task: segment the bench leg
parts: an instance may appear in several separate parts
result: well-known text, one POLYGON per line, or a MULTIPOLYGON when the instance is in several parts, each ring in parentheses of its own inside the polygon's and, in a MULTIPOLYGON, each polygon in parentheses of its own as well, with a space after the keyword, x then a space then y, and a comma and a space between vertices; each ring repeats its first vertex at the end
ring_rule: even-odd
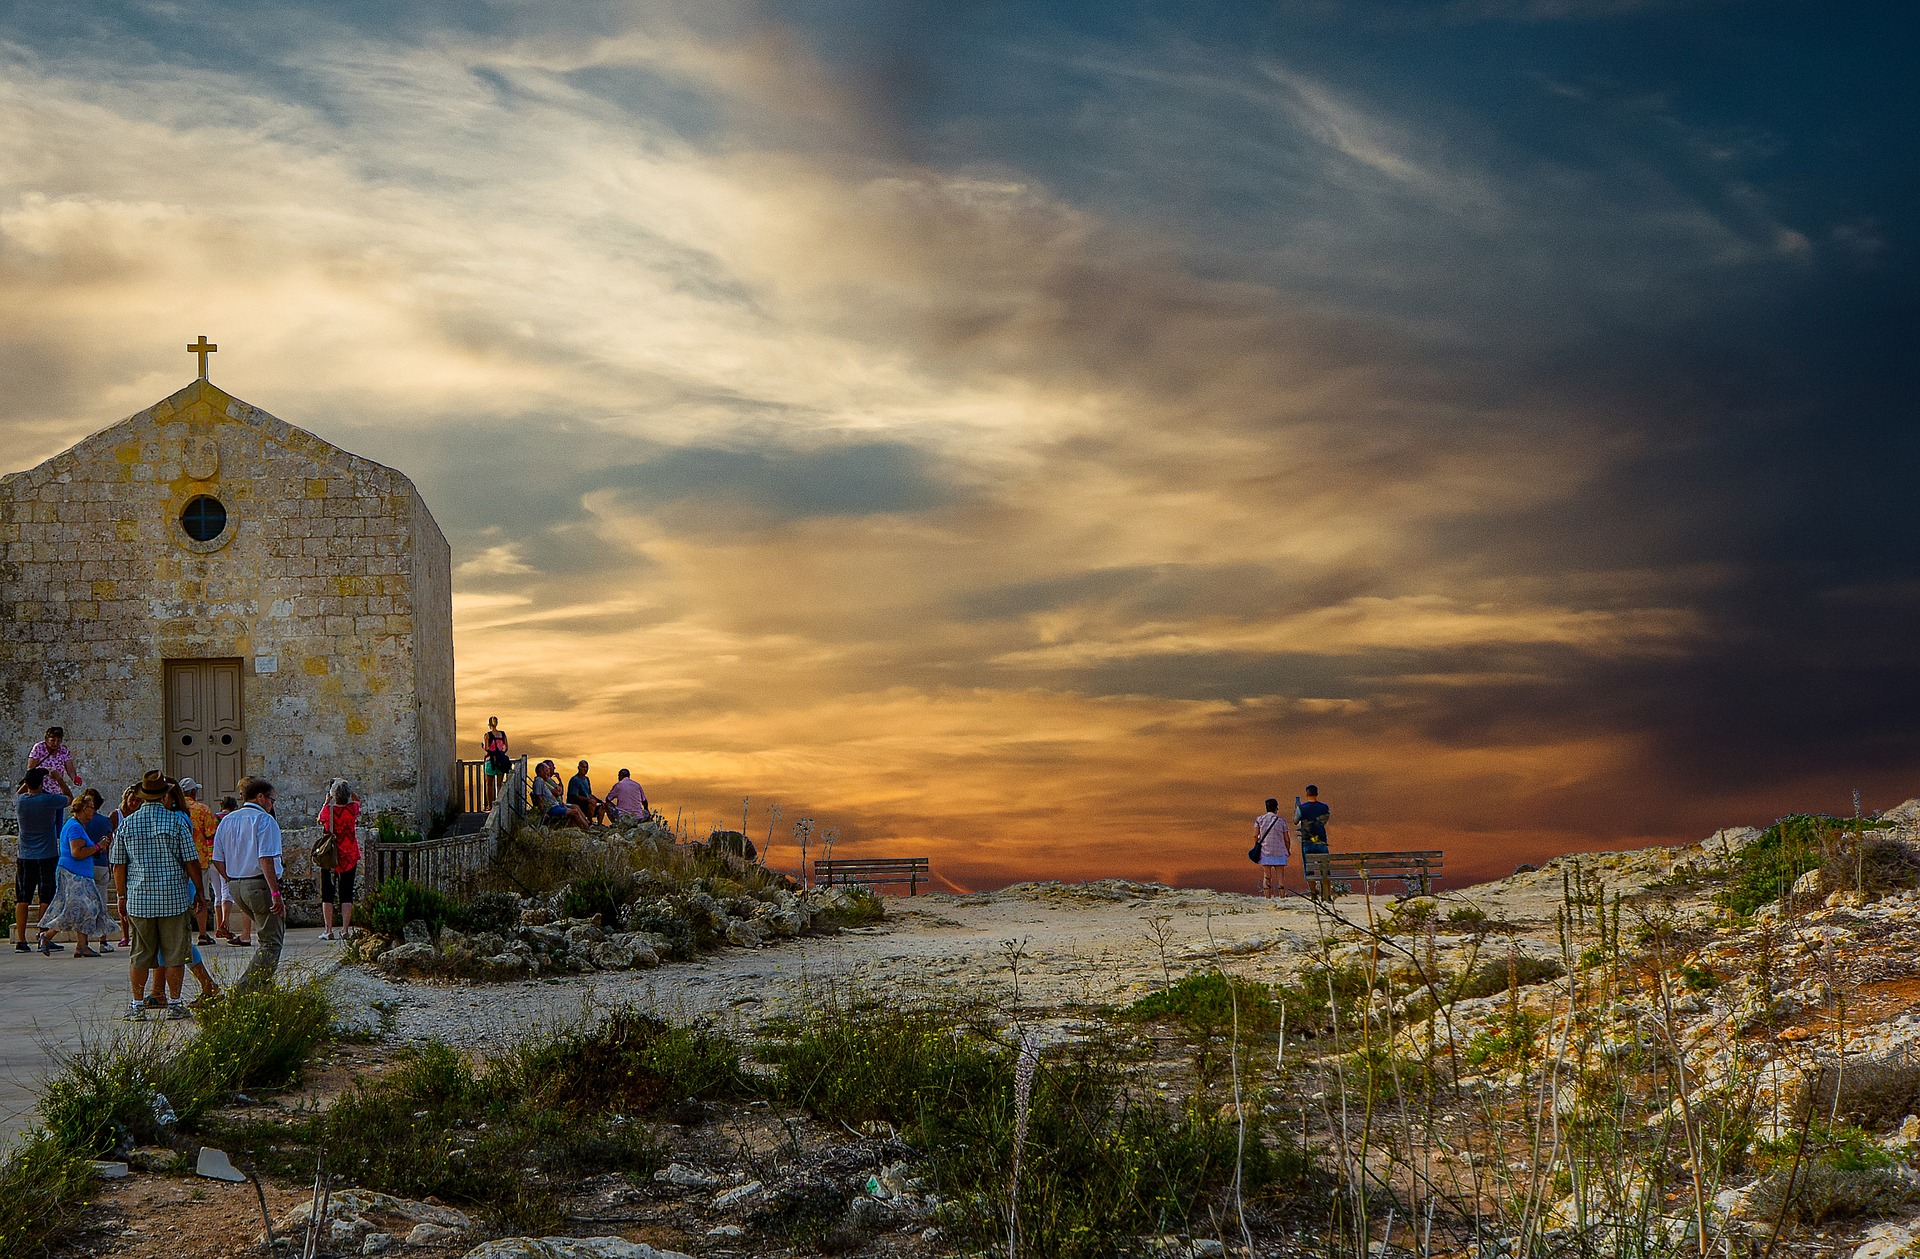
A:
POLYGON ((917 875, 910 875, 909 880, 909 894, 910 898, 917 894, 917 875))

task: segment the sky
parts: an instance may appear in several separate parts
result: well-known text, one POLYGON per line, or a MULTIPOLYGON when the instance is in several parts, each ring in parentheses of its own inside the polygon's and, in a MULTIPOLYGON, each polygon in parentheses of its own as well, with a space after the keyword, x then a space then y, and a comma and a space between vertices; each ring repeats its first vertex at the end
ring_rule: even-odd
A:
POLYGON ((657 802, 699 828, 739 819, 788 866, 798 819, 836 830, 841 855, 928 855, 950 887, 1118 876, 1244 889, 1259 802, 1322 786, 1336 849, 1443 848, 1456 877, 1489 877, 1558 852, 1688 840, 1790 811, 1888 807, 1920 792, 1920 525, 1916 525, 1916 89, 1904 7, 1633 0, 1271 0, 1253 3, 211 3, 0 5, 0 465, 24 468, 186 384, 203 333, 222 389, 413 478, 452 542, 462 746, 498 714, 517 751, 632 768, 657 802))

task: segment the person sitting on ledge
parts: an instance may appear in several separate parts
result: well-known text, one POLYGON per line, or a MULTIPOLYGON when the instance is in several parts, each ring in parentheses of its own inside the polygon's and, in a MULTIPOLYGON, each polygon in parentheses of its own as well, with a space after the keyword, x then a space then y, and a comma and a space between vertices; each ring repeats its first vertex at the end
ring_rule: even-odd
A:
POLYGON ((537 765, 531 789, 534 808, 547 826, 571 825, 583 830, 589 827, 588 819, 581 810, 561 799, 556 766, 552 760, 544 760, 537 765))
POLYGON ((578 763, 576 775, 569 780, 567 791, 567 803, 576 807, 591 821, 605 824, 608 820, 606 803, 594 794, 588 774, 589 762, 581 759, 578 763))
POLYGON ((650 814, 650 806, 643 788, 632 778, 628 769, 623 768, 618 771, 618 780, 608 791, 606 803, 614 820, 634 819, 644 821, 650 814))

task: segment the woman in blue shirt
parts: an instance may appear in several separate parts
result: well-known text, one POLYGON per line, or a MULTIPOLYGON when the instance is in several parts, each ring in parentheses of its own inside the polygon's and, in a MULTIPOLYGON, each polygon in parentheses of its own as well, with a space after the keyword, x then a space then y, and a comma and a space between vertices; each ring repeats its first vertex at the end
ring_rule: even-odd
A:
POLYGON ((101 956, 88 946, 89 937, 103 938, 119 927, 116 917, 104 902, 94 876, 95 857, 109 849, 111 838, 94 839, 87 825, 96 813, 95 801, 84 796, 73 803, 72 816, 62 827, 54 898, 41 917, 42 931, 71 930, 77 934, 76 958, 101 956))

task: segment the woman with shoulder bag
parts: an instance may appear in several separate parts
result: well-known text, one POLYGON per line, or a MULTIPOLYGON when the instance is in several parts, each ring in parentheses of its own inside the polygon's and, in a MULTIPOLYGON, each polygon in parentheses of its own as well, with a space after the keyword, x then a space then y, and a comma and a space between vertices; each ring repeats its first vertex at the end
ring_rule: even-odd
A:
POLYGON ((319 875, 323 929, 320 940, 346 939, 352 936, 351 920, 355 894, 355 876, 361 853, 357 838, 357 827, 362 805, 346 780, 336 779, 330 786, 329 797, 318 818, 323 833, 313 852, 319 875), (341 931, 337 936, 334 930, 334 905, 340 905, 341 931))

